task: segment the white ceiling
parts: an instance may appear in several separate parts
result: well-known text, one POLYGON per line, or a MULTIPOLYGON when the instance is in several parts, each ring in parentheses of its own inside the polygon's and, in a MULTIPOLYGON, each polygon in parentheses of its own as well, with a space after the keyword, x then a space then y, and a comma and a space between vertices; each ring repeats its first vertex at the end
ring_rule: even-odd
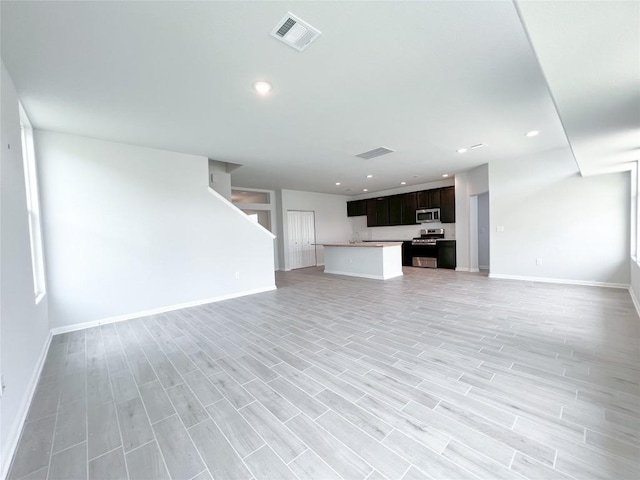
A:
POLYGON ((518 6, 553 96, 576 159, 583 174, 587 175, 629 168, 629 162, 640 160, 640 1, 582 1, 519 1, 518 6))
MULTIPOLYGON (((283 188, 352 195, 392 188, 405 181, 410 185, 431 181, 487 162, 567 146, 566 129, 573 144, 572 115, 563 116, 562 95, 550 96, 545 74, 553 91, 556 74, 541 69, 515 5, 511 1, 445 2, 239 2, 2 2, 2 54, 34 127, 200 155, 243 165, 232 173, 233 184, 244 187, 283 188), (323 32, 305 52, 298 52, 269 36, 270 31, 288 10, 323 32), (365 161, 353 155, 380 146, 391 148, 395 153, 365 161), (273 93, 261 98, 250 87, 258 79, 273 83, 273 93), (490 147, 459 154, 455 150, 482 142, 490 147), (528 139, 522 134, 533 129, 542 131, 538 137, 528 139)), ((526 1, 521 12, 542 63, 554 48, 537 48, 550 38, 557 40, 558 56, 572 39, 556 34, 567 25, 548 26, 543 4, 530 9, 526 1)), ((634 39, 632 27, 629 35, 613 36, 603 52, 634 39)), ((580 138, 617 126, 608 123, 597 132, 579 130, 580 138)), ((548 11, 564 20, 569 8, 560 11, 551 5, 548 11)), ((587 110, 589 103, 579 99, 572 102, 587 110)), ((615 120, 618 106, 610 105, 615 120)))

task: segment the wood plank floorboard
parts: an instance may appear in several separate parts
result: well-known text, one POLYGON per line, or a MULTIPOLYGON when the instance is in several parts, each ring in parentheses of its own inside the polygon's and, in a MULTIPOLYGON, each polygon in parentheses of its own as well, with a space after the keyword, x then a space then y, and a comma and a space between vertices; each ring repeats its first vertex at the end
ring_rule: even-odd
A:
POLYGON ((54 336, 9 473, 9 480, 67 478, 163 478, 177 480, 290 478, 299 480, 404 479, 640 479, 640 323, 627 290, 492 279, 483 275, 407 267, 403 277, 382 281, 323 274, 321 267, 275 273, 278 290, 54 336))

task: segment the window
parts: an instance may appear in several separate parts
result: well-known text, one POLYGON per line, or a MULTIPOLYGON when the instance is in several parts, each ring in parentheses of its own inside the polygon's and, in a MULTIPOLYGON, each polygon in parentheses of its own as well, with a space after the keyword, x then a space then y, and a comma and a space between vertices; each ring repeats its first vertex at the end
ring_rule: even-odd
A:
POLYGON ((269 192, 252 190, 248 190, 232 189, 232 203, 241 203, 264 204, 270 204, 271 201, 269 192))
POLYGON ((35 299, 36 305, 45 296, 45 279, 44 264, 38 192, 37 177, 32 127, 21 104, 20 106, 20 115, 22 139, 22 146, 26 192, 26 201, 28 213, 28 218, 34 287, 35 299))

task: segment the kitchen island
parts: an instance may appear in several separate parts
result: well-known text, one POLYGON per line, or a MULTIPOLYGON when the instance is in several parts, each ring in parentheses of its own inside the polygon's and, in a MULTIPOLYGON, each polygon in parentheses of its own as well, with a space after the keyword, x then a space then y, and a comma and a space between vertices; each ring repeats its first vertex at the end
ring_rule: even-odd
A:
POLYGON ((360 242, 358 243, 340 243, 324 244, 325 273, 354 276, 384 280, 404 275, 402 269, 402 255, 401 250, 402 242, 360 242))

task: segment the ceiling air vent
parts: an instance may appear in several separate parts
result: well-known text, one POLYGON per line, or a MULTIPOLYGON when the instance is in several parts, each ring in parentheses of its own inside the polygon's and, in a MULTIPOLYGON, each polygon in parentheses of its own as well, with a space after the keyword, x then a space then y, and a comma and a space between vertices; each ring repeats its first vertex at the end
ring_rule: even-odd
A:
POLYGON ((310 45, 321 33, 320 31, 308 24, 289 12, 279 22, 271 32, 272 36, 299 51, 302 51, 310 45))
POLYGON ((379 147, 372 150, 358 154, 355 156, 365 159, 370 159, 384 155, 394 152, 394 150, 389 149, 385 147, 379 147))

